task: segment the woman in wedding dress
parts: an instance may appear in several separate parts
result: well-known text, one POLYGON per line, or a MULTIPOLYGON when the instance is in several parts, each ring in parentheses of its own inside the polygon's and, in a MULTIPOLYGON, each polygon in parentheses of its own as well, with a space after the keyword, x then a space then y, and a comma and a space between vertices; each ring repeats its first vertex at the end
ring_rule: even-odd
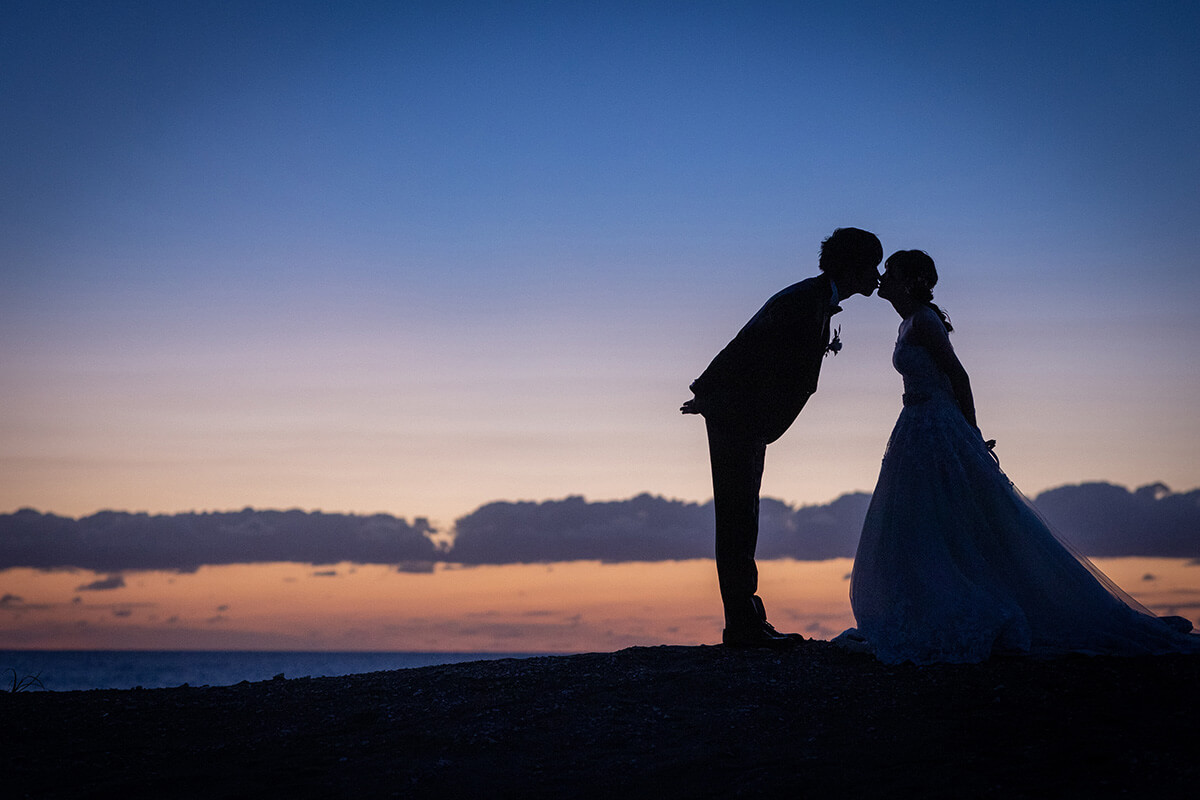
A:
POLYGON ((887 259, 878 292, 903 317, 892 361, 904 382, 903 408, 889 440, 854 562, 850 593, 857 626, 835 640, 850 648, 868 650, 884 663, 972 663, 1003 653, 1050 655, 1072 652, 1129 655, 1200 651, 1200 636, 1189 635, 1190 623, 1180 618, 1158 618, 1120 590, 1097 569, 1060 540, 1003 473, 977 428, 970 382, 949 341, 950 321, 931 299, 937 275, 933 260, 922 251, 899 251, 887 259))

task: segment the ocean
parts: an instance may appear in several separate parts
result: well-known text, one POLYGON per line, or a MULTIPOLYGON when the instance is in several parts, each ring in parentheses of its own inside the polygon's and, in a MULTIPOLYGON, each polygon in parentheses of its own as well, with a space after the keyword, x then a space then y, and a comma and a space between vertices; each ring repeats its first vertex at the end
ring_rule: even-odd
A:
POLYGON ((222 686, 267 680, 282 674, 286 678, 334 676, 475 661, 539 656, 547 653, 361 652, 222 651, 98 651, 0 650, 0 691, 11 691, 14 679, 20 681, 28 676, 37 676, 42 687, 33 686, 26 690, 68 691, 98 689, 166 688, 183 686, 222 686))

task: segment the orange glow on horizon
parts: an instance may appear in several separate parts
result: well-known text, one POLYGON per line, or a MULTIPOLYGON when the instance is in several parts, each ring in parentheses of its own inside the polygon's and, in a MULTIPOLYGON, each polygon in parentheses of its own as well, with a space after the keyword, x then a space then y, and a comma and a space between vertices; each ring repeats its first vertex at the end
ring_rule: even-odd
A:
MULTIPOLYGON (((0 649, 329 650, 477 652, 560 652, 611 651, 635 645, 716 643, 722 622, 713 563, 704 559, 672 562, 606 564, 591 562, 466 567, 439 564, 429 572, 402 572, 390 566, 343 564, 317 567, 293 563, 205 567, 194 573, 136 572, 111 577, 84 571, 5 570, 0 573, 0 649), (116 588, 84 589, 98 580, 116 588)), ((760 562, 760 592, 777 627, 825 640, 854 624, 847 597, 850 558, 818 562, 783 560, 760 562)), ((1200 604, 1200 568, 1182 559, 1127 558, 1099 560, 1096 564, 1127 591, 1156 612, 1195 617, 1200 604)))

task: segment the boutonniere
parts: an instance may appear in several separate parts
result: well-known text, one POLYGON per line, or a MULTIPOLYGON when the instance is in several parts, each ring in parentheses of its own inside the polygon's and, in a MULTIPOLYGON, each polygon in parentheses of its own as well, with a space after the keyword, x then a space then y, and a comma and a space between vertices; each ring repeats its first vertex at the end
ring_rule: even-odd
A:
POLYGON ((833 331, 833 337, 825 349, 825 356, 831 353, 836 356, 842 348, 842 343, 840 339, 840 325, 833 331))

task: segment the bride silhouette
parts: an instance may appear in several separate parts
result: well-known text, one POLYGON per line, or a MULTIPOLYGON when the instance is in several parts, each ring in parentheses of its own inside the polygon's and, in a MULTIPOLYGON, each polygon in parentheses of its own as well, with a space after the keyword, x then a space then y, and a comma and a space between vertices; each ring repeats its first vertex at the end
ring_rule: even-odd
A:
POLYGON ((877 291, 902 317, 892 362, 904 379, 903 407, 889 441, 859 543, 851 577, 850 598, 857 625, 834 640, 853 649, 868 650, 884 663, 975 663, 1001 653, 1052 655, 1070 652, 1123 655, 1200 651, 1200 636, 1190 635, 1191 623, 1179 617, 1158 618, 1127 595, 1084 558, 1062 542, 1002 472, 977 427, 970 382, 949 341, 950 319, 932 300, 937 274, 933 260, 923 251, 907 250, 889 256, 877 291))

